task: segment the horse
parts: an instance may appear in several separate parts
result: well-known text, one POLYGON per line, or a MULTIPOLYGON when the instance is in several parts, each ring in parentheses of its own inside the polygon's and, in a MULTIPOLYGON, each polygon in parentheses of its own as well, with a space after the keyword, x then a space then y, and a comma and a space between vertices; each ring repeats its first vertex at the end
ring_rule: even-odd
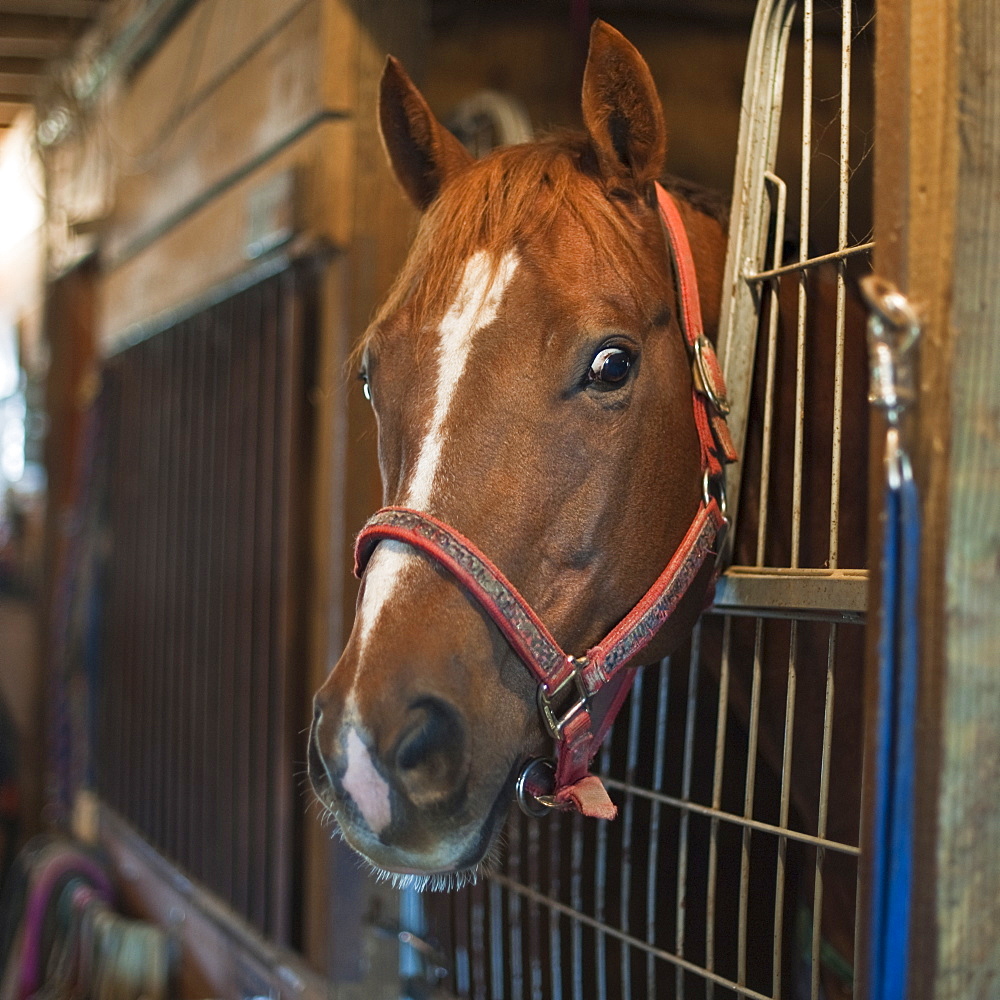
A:
MULTIPOLYGON (((422 216, 410 254, 357 351, 361 379, 375 412, 386 514, 365 528, 357 551, 361 580, 355 621, 342 655, 317 693, 309 742, 309 775, 315 794, 343 837, 373 868, 403 886, 457 888, 495 861, 497 839, 513 800, 607 816, 613 813, 586 768, 636 666, 661 660, 683 644, 710 598, 724 526, 718 483, 730 449, 724 429, 725 394, 710 350, 718 331, 726 241, 726 206, 717 196, 663 175, 666 151, 665 119, 650 71, 635 47, 600 20, 593 27, 582 87, 583 129, 501 149, 475 161, 439 122, 400 64, 390 56, 380 85, 379 124, 392 171, 422 216), (589 685, 590 655, 631 624, 689 541, 700 517, 710 522, 666 613, 644 623, 641 642, 619 646, 609 709, 589 685), (698 287, 683 277, 663 214, 666 199, 684 235, 698 287), (532 766, 555 738, 574 763, 540 776, 532 766), (539 643, 559 659, 551 673, 525 668, 539 643), (586 739, 573 745, 572 722, 591 711, 586 739)), ((784 687, 779 697, 764 700, 780 716, 761 748, 780 767, 784 687)), ((735 685, 734 705, 745 712, 748 679, 735 685)), ((801 808, 816 813, 804 791, 801 808)))

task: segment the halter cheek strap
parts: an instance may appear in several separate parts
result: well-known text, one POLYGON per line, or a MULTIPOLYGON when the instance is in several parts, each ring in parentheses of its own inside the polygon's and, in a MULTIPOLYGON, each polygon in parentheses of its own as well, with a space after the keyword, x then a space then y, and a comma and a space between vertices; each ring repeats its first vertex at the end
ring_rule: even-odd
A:
POLYGON ((661 215, 673 256, 682 323, 692 362, 694 391, 693 403, 705 481, 704 498, 687 532, 662 573, 624 619, 582 657, 566 654, 529 604, 485 554, 453 528, 426 513, 402 507, 387 507, 377 512, 360 532, 355 547, 355 572, 360 578, 378 542, 387 539, 403 542, 427 555, 448 571, 491 617, 513 650, 538 681, 538 702, 543 722, 556 744, 556 763, 529 762, 518 781, 518 801, 527 812, 544 812, 546 808, 576 809, 586 815, 611 819, 617 811, 599 778, 589 773, 589 766, 631 686, 635 671, 624 668, 633 662, 673 614, 715 547, 726 522, 723 506, 711 492, 709 484, 720 479, 724 463, 736 458, 725 423, 726 405, 725 387, 711 342, 704 336, 692 256, 683 223, 671 195, 657 184, 661 215))
POLYGON ((526 787, 532 795, 551 796, 551 804, 571 805, 587 814, 612 818, 615 810, 598 778, 588 774, 589 765, 631 685, 635 671, 622 669, 639 655, 674 612, 710 553, 725 521, 716 500, 712 497, 707 505, 703 504, 670 562, 636 606, 610 633, 579 658, 566 654, 519 591, 474 544, 451 527, 425 513, 401 507, 383 508, 369 521, 358 536, 355 553, 355 573, 360 577, 379 541, 389 539, 405 543, 429 556, 448 571, 491 617, 511 647, 539 683, 538 700, 543 722, 557 744, 555 788, 526 787))

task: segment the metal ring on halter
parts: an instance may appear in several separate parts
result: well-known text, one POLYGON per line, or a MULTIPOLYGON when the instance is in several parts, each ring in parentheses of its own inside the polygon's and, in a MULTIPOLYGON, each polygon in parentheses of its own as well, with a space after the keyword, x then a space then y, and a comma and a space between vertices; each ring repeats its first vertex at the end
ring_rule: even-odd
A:
POLYGON ((704 503, 707 507, 712 498, 716 499, 722 517, 727 520, 727 502, 724 475, 714 476, 706 469, 703 474, 702 490, 704 503), (715 494, 712 493, 714 480, 715 494))
POLYGON ((557 806, 549 794, 539 795, 530 790, 529 783, 534 782, 542 787, 550 789, 555 789, 555 762, 549 758, 538 757, 528 760, 523 766, 518 776, 515 787, 515 796, 520 809, 529 817, 540 818, 557 806))

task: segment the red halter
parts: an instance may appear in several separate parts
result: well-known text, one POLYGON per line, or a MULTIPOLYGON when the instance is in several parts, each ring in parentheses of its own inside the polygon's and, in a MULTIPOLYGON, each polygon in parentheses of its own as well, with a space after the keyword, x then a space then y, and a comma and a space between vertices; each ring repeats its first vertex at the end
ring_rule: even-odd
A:
POLYGON ((541 814, 548 808, 574 808, 587 815, 612 819, 617 811, 599 778, 589 773, 589 766, 631 686, 635 671, 621 668, 634 661, 676 609, 716 544, 727 523, 721 477, 724 464, 737 458, 724 420, 728 409, 723 378, 711 342, 704 336, 692 255, 683 222, 672 196, 657 184, 659 206, 673 258, 683 328, 692 362, 694 415, 699 438, 704 479, 704 498, 687 532, 667 566, 639 602, 608 635, 579 658, 564 652, 527 602, 486 555, 454 529, 426 513, 399 507, 385 507, 372 517, 356 539, 355 572, 360 578, 377 544, 385 538, 404 542, 424 553, 446 568, 492 618, 514 651, 539 682, 538 703, 545 726, 556 744, 556 761, 529 760, 516 783, 519 803, 528 813, 541 814))

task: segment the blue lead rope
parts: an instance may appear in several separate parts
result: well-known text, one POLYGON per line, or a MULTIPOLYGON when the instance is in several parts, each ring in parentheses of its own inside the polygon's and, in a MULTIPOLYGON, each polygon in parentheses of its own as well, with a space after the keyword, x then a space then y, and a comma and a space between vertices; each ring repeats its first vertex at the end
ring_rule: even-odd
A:
POLYGON ((909 302, 892 286, 873 277, 862 280, 862 290, 872 310, 869 326, 872 383, 869 401, 884 410, 888 422, 885 457, 884 534, 881 559, 882 603, 878 649, 878 697, 875 740, 875 778, 873 835, 870 1000, 905 1000, 909 962, 914 834, 915 747, 919 664, 917 604, 919 585, 920 523, 919 497, 908 456, 901 443, 900 413, 915 397, 911 353, 919 333, 919 324, 909 302))
POLYGON ((918 668, 916 615, 919 572, 920 523, 917 491, 906 455, 896 455, 898 477, 891 476, 885 499, 886 520, 882 557, 883 604, 879 648, 879 690, 876 755, 875 839, 873 865, 872 978, 872 1000, 905 1000, 908 963, 914 821, 913 798, 918 668))

